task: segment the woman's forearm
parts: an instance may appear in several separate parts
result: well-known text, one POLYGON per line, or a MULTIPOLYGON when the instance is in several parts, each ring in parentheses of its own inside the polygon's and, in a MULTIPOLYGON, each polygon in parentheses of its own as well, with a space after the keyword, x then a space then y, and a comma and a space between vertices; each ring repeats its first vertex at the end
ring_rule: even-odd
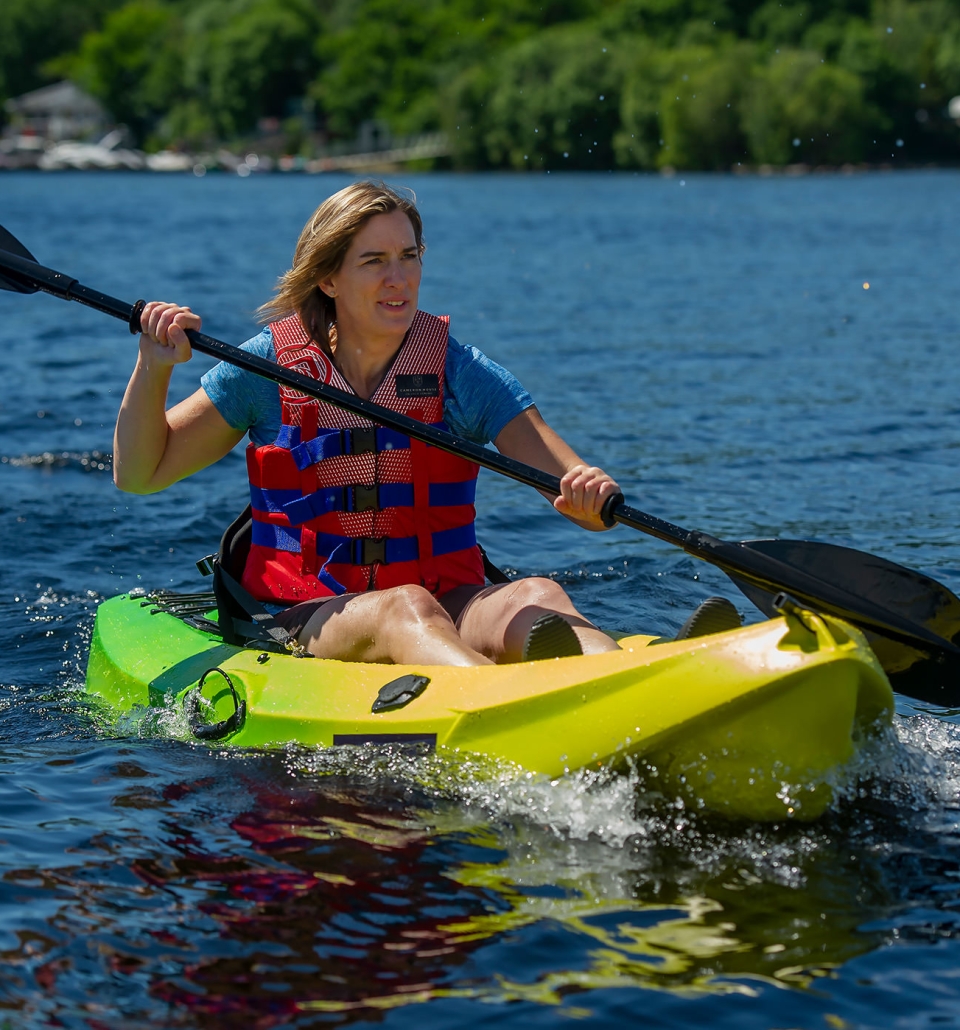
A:
POLYGON ((114 437, 113 477, 118 488, 127 492, 143 494, 157 491, 168 484, 153 482, 165 452, 170 429, 166 414, 166 401, 173 365, 150 365, 141 353, 126 389, 119 412, 114 437))
POLYGON ((530 407, 515 417, 501 431, 494 442, 501 453, 560 477, 561 494, 558 498, 544 493, 560 513, 583 528, 593 531, 601 531, 607 528, 600 517, 602 506, 609 497, 620 491, 616 482, 599 468, 587 466, 571 447, 553 430, 546 424, 535 407, 530 407))

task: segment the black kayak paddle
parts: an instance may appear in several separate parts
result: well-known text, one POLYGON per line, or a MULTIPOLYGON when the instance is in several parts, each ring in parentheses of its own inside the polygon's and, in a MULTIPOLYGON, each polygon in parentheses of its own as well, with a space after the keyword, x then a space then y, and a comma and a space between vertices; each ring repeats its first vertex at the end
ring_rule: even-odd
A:
MULTIPOLYGON (((620 523, 674 545, 724 571, 764 613, 773 614, 773 596, 784 591, 805 606, 843 619, 865 630, 896 689, 909 696, 943 705, 960 705, 960 600, 941 584, 917 572, 862 552, 813 542, 775 540, 728 542, 698 531, 687 530, 627 505, 619 494, 604 505, 603 519, 607 525, 620 523)), ((560 495, 560 478, 333 387, 193 330, 186 333, 194 349, 336 406, 547 493, 560 495)), ((28 250, 0 225, 0 288, 21 293, 45 292, 64 300, 75 301, 124 321, 132 333, 139 333, 143 300, 132 305, 86 287, 71 277, 38 264, 28 250)))

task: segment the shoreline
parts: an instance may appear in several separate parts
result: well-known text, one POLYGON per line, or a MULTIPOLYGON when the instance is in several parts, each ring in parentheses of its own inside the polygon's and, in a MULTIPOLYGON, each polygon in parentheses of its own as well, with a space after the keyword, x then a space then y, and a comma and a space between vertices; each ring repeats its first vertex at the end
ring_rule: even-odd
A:
POLYGON ((740 165, 725 169, 686 169, 669 166, 659 169, 532 169, 520 171, 515 169, 413 168, 401 163, 370 164, 362 169, 342 167, 304 168, 230 168, 217 165, 209 166, 198 164, 191 168, 160 168, 117 166, 113 167, 75 166, 47 168, 25 165, 19 166, 0 162, 0 174, 30 173, 38 175, 116 173, 204 178, 207 174, 255 178, 292 175, 303 176, 352 174, 358 177, 396 174, 437 175, 529 176, 544 175, 627 175, 669 179, 686 176, 717 177, 795 178, 809 176, 854 175, 886 173, 953 171, 960 169, 960 163, 848 163, 840 166, 795 164, 782 166, 768 165, 740 165))

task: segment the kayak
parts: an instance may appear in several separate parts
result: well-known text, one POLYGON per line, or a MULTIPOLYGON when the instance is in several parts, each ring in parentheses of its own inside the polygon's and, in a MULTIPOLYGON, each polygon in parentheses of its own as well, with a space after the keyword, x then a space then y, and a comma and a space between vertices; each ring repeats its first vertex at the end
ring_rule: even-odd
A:
POLYGON ((473 753, 551 778, 593 767, 640 768, 646 784, 687 804, 737 819, 769 821, 817 819, 830 804, 845 767, 871 737, 891 722, 894 705, 890 683, 861 633, 845 622, 796 607, 780 618, 677 642, 639 633, 620 639, 621 651, 476 668, 350 663, 226 645, 216 632, 215 611, 199 618, 172 614, 170 598, 121 595, 103 602, 97 611, 86 677, 86 689, 121 711, 174 707, 183 713, 195 739, 261 749, 291 743, 321 747, 384 746, 436 749, 442 754, 473 753))

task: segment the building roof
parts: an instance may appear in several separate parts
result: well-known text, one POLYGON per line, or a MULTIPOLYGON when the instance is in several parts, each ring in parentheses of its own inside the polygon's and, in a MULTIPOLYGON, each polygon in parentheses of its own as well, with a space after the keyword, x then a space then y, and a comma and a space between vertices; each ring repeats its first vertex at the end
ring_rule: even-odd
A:
POLYGON ((7 113, 30 117, 48 117, 53 116, 68 117, 101 118, 106 116, 105 109, 97 100, 70 81, 65 80, 32 91, 6 101, 4 106, 7 113))

